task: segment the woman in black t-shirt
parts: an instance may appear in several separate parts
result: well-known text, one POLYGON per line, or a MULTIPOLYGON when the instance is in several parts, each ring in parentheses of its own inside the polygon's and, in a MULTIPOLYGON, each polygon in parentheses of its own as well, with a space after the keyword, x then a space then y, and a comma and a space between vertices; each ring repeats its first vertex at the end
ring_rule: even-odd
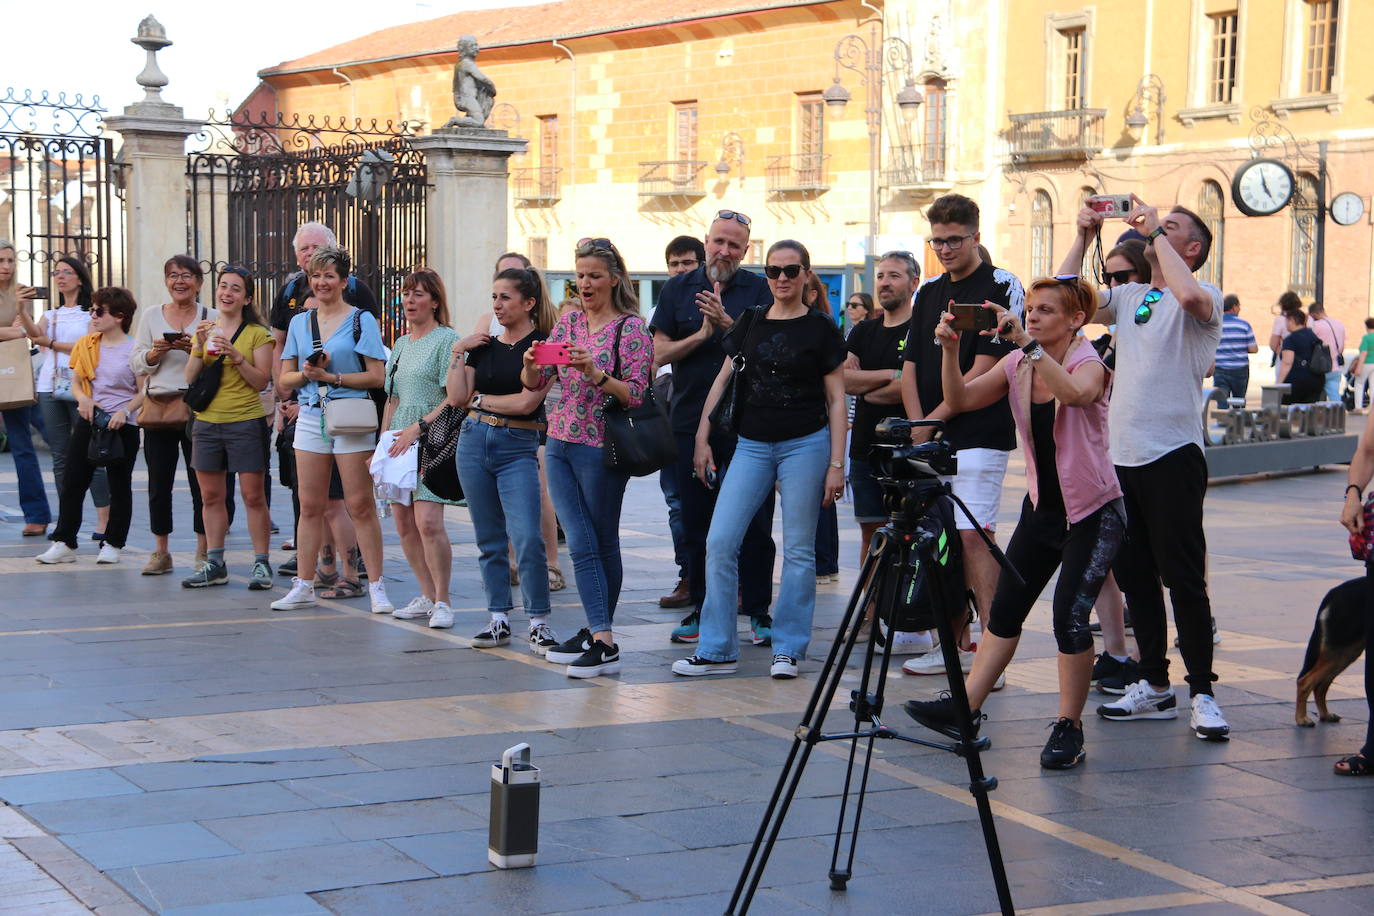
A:
POLYGON ((765 270, 774 299, 773 305, 745 312, 722 342, 727 356, 707 398, 696 437, 695 474, 710 486, 716 469, 709 442, 710 417, 732 373, 732 356, 744 360, 737 409, 738 444, 723 480, 707 539, 707 585, 696 655, 674 662, 673 671, 684 676, 735 672, 738 653, 736 622, 739 547, 753 514, 776 484, 781 492, 785 562, 772 625, 773 661, 770 674, 776 678, 794 678, 808 647, 815 602, 815 535, 819 511, 843 492, 846 419, 843 385, 844 342, 830 316, 807 307, 802 294, 811 275, 809 254, 799 242, 784 239, 769 248, 765 270))
MULTIPOLYGON (((544 425, 544 401, 549 389, 530 390, 523 387, 520 379, 525 351, 548 336, 557 316, 546 300, 537 273, 519 268, 500 271, 492 285, 493 312, 504 330, 494 337, 479 333, 455 388, 454 403, 468 405, 467 417, 462 424, 456 458, 459 476, 473 522, 483 583, 491 616, 490 624, 471 641, 475 649, 506 645, 510 638, 509 616, 513 607, 508 539, 514 545, 524 606, 529 619, 529 649, 539 655, 559 642, 547 622, 550 604, 543 535, 541 531, 541 493, 537 453, 544 425)), ((459 344, 474 342, 471 336, 459 344)))
POLYGON ((1289 334, 1282 342, 1280 369, 1277 374, 1277 383, 1290 383, 1290 391, 1283 399, 1283 404, 1302 403, 1314 403, 1321 399, 1326 375, 1312 372, 1307 366, 1320 339, 1307 326, 1307 316, 1301 309, 1283 313, 1289 334))

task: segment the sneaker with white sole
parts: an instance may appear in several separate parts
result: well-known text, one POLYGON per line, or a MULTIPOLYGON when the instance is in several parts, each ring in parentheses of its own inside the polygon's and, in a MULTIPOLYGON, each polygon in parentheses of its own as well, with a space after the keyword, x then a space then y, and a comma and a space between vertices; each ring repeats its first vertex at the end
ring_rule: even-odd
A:
POLYGON ((673 673, 684 676, 698 676, 724 674, 734 674, 737 670, 737 660, 723 661, 714 661, 694 655, 673 662, 671 669, 673 673))
POLYGON ((1128 686, 1121 699, 1100 705, 1097 711, 1102 718, 1112 721, 1119 721, 1153 719, 1173 719, 1177 717, 1177 708, 1176 697, 1171 687, 1160 693, 1155 692, 1147 680, 1142 679, 1128 686))
POLYGON ((546 650, 545 657, 548 662, 556 664, 569 664, 581 658, 592 646, 593 641, 590 630, 584 627, 577 634, 561 643, 546 650))
POLYGON ((203 588, 213 586, 227 585, 229 578, 227 567, 224 563, 216 563, 208 560, 198 565, 192 575, 182 580, 181 584, 183 588, 203 588))
POLYGON ((116 564, 120 562, 120 549, 112 546, 107 543, 102 542, 102 544, 96 560, 96 564, 116 564))
POLYGON ((620 669, 620 659, 618 646, 604 643, 594 639, 589 649, 576 660, 568 664, 566 672, 567 676, 575 678, 587 678, 618 673, 620 669))
MULTIPOLYGON (((913 655, 918 656, 930 653, 939 645, 930 631, 916 632, 904 632, 898 631, 892 634, 892 655, 913 655)), ((883 635, 888 635, 886 630, 883 635)))
POLYGON ((277 611, 291 610, 316 606, 317 602, 315 596, 313 582, 293 576, 291 588, 285 596, 271 603, 270 608, 277 611))
POLYGON ((46 551, 35 558, 37 562, 48 565, 67 563, 75 563, 76 550, 59 541, 54 541, 46 551))
MULTIPOLYGON (((944 655, 942 650, 928 652, 920 657, 910 659, 903 663, 902 670, 908 674, 925 676, 942 675, 946 674, 944 655)), ((973 651, 958 650, 961 671, 966 674, 971 671, 974 655, 973 651)))
POLYGON ((773 658, 770 670, 770 676, 775 679, 792 679, 798 677, 798 664, 795 658, 777 653, 773 658))
POLYGON ((417 595, 406 605, 391 612, 394 618, 407 620, 412 619, 425 618, 430 616, 435 604, 432 600, 423 595, 417 595))
POLYGON ((507 621, 493 619, 485 629, 472 638, 471 644, 473 648, 493 648, 507 645, 510 641, 510 627, 507 621))
POLYGON ((992 686, 991 690, 995 692, 1004 689, 1006 681, 1005 671, 999 675, 992 686))
POLYGON ((559 641, 554 630, 545 622, 538 617, 531 621, 528 633, 528 642, 529 650, 533 655, 546 656, 547 652, 559 645, 559 641))
POLYGON ((267 563, 255 562, 251 574, 248 586, 249 590, 269 590, 273 587, 272 569, 267 563))
POLYGON ((384 581, 369 581, 368 588, 371 604, 371 612, 375 614, 392 614, 396 610, 394 606, 389 600, 385 590, 384 581))
POLYGON ((1211 741, 1229 741, 1229 727, 1212 695, 1199 694, 1192 697, 1191 706, 1190 726, 1199 739, 1211 741))
POLYGON ((451 628, 454 624, 454 617, 450 606, 445 602, 440 601, 433 604, 428 623, 428 627, 438 629, 451 628))

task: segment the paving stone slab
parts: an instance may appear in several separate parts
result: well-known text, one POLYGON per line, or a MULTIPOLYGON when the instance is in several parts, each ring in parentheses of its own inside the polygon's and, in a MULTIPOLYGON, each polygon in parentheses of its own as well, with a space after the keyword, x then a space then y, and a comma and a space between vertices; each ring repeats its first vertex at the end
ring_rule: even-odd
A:
POLYGON ((316 894, 315 898, 337 916, 378 916, 382 914, 404 914, 408 916, 450 916, 460 911, 466 916, 510 916, 514 914, 544 914, 591 907, 612 907, 631 902, 631 897, 613 885, 589 873, 579 864, 504 871, 492 870, 480 873, 369 887, 358 887, 316 894))
POLYGON ((77 799, 137 794, 142 791, 138 786, 109 769, 94 769, 5 777, 0 779, 0 798, 11 805, 20 806, 77 799))
POLYGON ((260 815, 203 821, 203 826, 244 852, 260 852, 306 846, 330 845, 354 841, 437 834, 480 827, 486 824, 486 812, 479 815, 447 798, 419 800, 260 815))
POLYGON ((498 763, 503 752, 515 743, 531 744, 533 762, 538 766, 546 755, 571 753, 583 750, 582 746, 561 735, 546 731, 532 731, 522 733, 498 735, 479 735, 347 746, 341 750, 388 770, 476 762, 498 763))
POLYGON ((33 804, 24 807, 24 813, 49 830, 60 834, 88 832, 191 821, 205 819, 298 810, 318 807, 301 796, 273 783, 191 789, 33 804))
POLYGON ((327 916, 330 912, 303 893, 271 897, 177 908, 163 911, 161 916, 327 916))
POLYGON ((79 834, 68 834, 62 838, 67 845, 100 870, 105 871, 134 866, 236 855, 239 851, 196 823, 176 823, 79 834))
POLYGON ((148 791, 154 791, 277 781, 297 778, 377 771, 376 767, 364 761, 349 757, 328 756, 317 759, 303 758, 288 760, 193 761, 177 763, 142 764, 115 768, 113 772, 148 791))
POLYGON ((1374 897, 1368 887, 1320 891, 1271 898, 1276 902, 1289 906, 1314 916, 1363 916, 1363 914, 1374 914, 1374 897))

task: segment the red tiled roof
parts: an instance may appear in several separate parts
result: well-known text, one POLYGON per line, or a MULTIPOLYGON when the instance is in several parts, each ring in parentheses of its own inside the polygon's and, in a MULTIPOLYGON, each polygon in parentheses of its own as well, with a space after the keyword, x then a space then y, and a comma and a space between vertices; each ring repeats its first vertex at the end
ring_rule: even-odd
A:
POLYGON ((580 0, 563 0, 531 6, 470 11, 384 29, 260 71, 260 77, 376 61, 454 52, 458 36, 472 33, 484 48, 521 45, 551 40, 618 32, 659 24, 690 21, 754 11, 813 5, 826 0, 699 0, 700 5, 673 3, 668 0, 616 0, 614 20, 604 15, 602 5, 580 0))

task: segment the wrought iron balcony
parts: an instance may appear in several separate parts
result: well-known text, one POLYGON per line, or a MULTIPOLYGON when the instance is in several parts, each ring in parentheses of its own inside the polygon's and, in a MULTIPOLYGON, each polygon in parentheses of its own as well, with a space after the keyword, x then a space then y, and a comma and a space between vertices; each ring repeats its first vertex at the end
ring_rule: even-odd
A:
POLYGON ((928 149, 923 146, 911 145, 893 146, 889 152, 889 164, 883 175, 883 185, 898 190, 916 190, 946 184, 944 149, 928 149))
POLYGON ((640 197, 664 197, 697 198, 705 196, 702 175, 707 163, 700 160, 675 160, 671 161, 640 161, 639 192, 640 197))
POLYGON ((829 186, 826 182, 825 163, 830 158, 828 154, 803 153, 770 157, 765 164, 766 188, 768 194, 783 196, 801 195, 814 196, 829 190, 829 186))
POLYGON ((1087 159, 1101 152, 1103 145, 1103 128, 1106 109, 1072 109, 1066 110, 1008 115, 1011 122, 1010 137, 1011 156, 1014 162, 1080 159, 1087 159))
POLYGON ((529 206, 544 206, 556 203, 561 199, 561 190, 559 178, 562 168, 543 166, 511 169, 514 191, 514 197, 517 202, 529 206))

